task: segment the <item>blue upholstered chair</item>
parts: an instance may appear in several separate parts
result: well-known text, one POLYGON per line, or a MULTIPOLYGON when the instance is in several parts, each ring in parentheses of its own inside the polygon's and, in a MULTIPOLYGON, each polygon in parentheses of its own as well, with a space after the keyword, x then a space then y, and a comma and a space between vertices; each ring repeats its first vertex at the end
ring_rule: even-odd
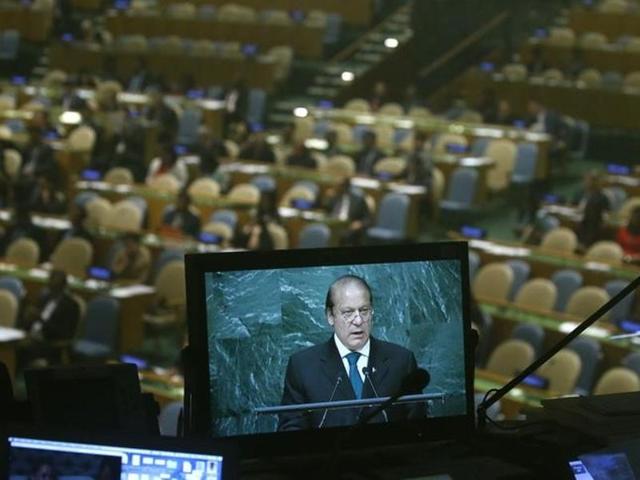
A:
POLYGON ((301 231, 298 244, 298 248, 324 248, 329 246, 329 244, 331 233, 329 228, 326 224, 318 223, 305 226, 301 231))
POLYGON ((84 322, 84 328, 79 337, 73 344, 73 354, 77 356, 94 359, 105 359, 113 356, 116 352, 118 348, 119 313, 120 307, 119 303, 116 299, 105 296, 93 298, 87 305, 84 322))

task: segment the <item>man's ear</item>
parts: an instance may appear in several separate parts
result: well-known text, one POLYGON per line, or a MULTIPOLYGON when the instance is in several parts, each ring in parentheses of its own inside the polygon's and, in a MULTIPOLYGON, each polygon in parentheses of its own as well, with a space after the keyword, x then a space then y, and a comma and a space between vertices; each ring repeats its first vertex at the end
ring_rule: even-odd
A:
POLYGON ((333 315, 331 311, 330 310, 326 312, 326 317, 327 321, 330 326, 334 326, 335 320, 333 315))

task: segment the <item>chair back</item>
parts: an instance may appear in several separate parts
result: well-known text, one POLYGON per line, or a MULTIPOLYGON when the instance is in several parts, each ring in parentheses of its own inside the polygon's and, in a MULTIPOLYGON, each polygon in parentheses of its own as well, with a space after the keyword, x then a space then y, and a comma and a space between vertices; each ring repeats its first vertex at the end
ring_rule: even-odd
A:
POLYGON ((86 269, 91 263, 93 255, 93 247, 90 242, 83 238, 79 237, 72 237, 63 240, 54 250, 50 258, 53 269, 61 270, 68 274, 83 279, 86 275, 86 269))
POLYGON ((334 175, 338 177, 350 177, 354 175, 356 170, 354 161, 352 158, 345 155, 336 155, 329 158, 326 163, 325 167, 323 169, 327 174, 334 175))
POLYGON ((240 204, 253 205, 257 205, 260 200, 260 192, 257 187, 251 184, 247 183, 242 183, 234 186, 228 194, 227 199, 231 202, 240 204))
POLYGON ((590 88, 599 88, 602 84, 602 74, 597 70, 593 68, 589 68, 582 70, 578 77, 578 83, 582 83, 585 87, 590 88))
POLYGON ((158 175, 153 177, 147 181, 147 185, 153 189, 162 192, 172 194, 177 194, 181 187, 179 182, 177 178, 173 175, 169 173, 158 175))
POLYGON ((554 283, 557 292, 557 296, 554 308, 555 311, 565 311, 568 300, 583 284, 583 277, 578 271, 570 269, 565 269, 554 272, 550 280, 554 283))
MULTIPOLYGON (((566 308, 565 313, 573 315, 580 318, 581 320, 585 319, 592 314, 609 300, 609 295, 603 288, 592 286, 584 286, 575 291, 568 301, 566 308)), ((601 318, 605 319, 609 317, 609 313, 605 313, 601 318)))
POLYGON ((18 310, 18 302, 12 292, 8 290, 0 289, 0 326, 9 328, 13 328, 16 326, 16 322, 18 310))
POLYGON ((185 268, 184 261, 180 260, 172 260, 167 263, 159 270, 154 282, 154 286, 156 290, 156 297, 160 300, 164 300, 167 305, 176 306, 182 306, 186 303, 185 274, 185 268))
POLYGON ((532 143, 525 142, 517 145, 517 150, 515 163, 511 178, 512 183, 520 184, 533 182, 536 177, 536 172, 538 156, 538 146, 532 143))
POLYGON ((507 263, 512 270, 514 275, 511 290, 509 295, 509 299, 513 299, 524 283, 528 280, 530 273, 531 267, 529 263, 525 261, 521 260, 517 260, 508 260, 507 263))
POLYGON ((324 248, 328 247, 331 234, 329 227, 326 224, 318 223, 305 226, 300 233, 298 244, 298 248, 324 248))
POLYGON ((534 360, 535 355, 533 347, 528 343, 522 340, 516 339, 508 339, 497 346, 490 355, 485 368, 489 371, 511 378, 518 374, 534 360))
POLYGON ((494 167, 489 170, 487 174, 487 186, 491 189, 495 191, 503 190, 508 187, 510 178, 514 168, 517 151, 516 144, 512 141, 505 138, 500 140, 493 140, 489 141, 484 152, 479 155, 488 157, 495 162, 494 167))
POLYGON ((4 276, 0 278, 0 289, 8 291, 12 293, 16 299, 18 303, 25 297, 26 291, 22 281, 18 278, 10 276, 4 276))
POLYGON ((105 224, 107 228, 119 231, 128 232, 138 232, 142 229, 143 215, 139 207, 129 200, 125 199, 118 202, 114 205, 105 224))
POLYGON ((398 103, 390 102, 382 105, 378 111, 378 113, 382 115, 397 116, 404 116, 404 110, 402 106, 398 103))
MULTIPOLYGON (((615 323, 621 320, 627 320, 633 317, 632 310, 635 297, 633 294, 629 294, 609 311, 609 318, 615 323)), ((607 282, 603 287, 610 297, 614 297, 616 295, 628 285, 628 282, 624 280, 618 280, 614 279, 607 282)))
POLYGON ((220 193, 220 186, 215 180, 207 178, 198 178, 188 187, 188 193, 192 201, 203 200, 211 200, 219 197, 220 193))
POLYGON ((450 145, 454 145, 464 147, 466 148, 468 145, 468 141, 466 137, 462 135, 456 134, 447 133, 443 133, 436 136, 435 141, 433 148, 434 155, 443 155, 447 153, 447 150, 450 145))
POLYGON ((406 159, 399 157, 388 157, 380 160, 374 165, 374 173, 377 175, 386 175, 392 177, 397 177, 401 175, 406 169, 406 159))
POLYGON ((478 173, 476 169, 463 167, 455 170, 450 179, 446 197, 447 201, 454 202, 466 207, 471 207, 475 197, 478 178, 478 173))
POLYGON ((514 304, 520 307, 544 311, 552 311, 554 307, 557 297, 557 289, 552 281, 544 278, 535 278, 524 283, 517 293, 514 300, 514 304))
POLYGON ((472 288, 473 295, 477 298, 485 298, 494 300, 505 301, 509 295, 513 281, 513 270, 505 263, 490 263, 480 268, 473 281, 472 288))
POLYGON ((104 350, 110 354, 117 350, 120 304, 115 298, 102 296, 93 298, 87 303, 84 324, 84 330, 79 337, 82 340, 101 346, 104 350))
POLYGON ((128 168, 120 167, 111 168, 105 175, 103 180, 106 182, 115 185, 132 185, 134 182, 133 174, 128 168))
POLYGON ((16 239, 8 246, 5 257, 8 262, 24 268, 32 268, 38 265, 40 253, 40 248, 37 242, 32 239, 24 237, 16 239))
POLYGON ((612 264, 621 264, 624 254, 622 247, 618 243, 611 241, 598 241, 589 248, 585 254, 585 260, 600 261, 612 264))
POLYGON ((398 232, 402 232, 403 236, 406 231, 408 217, 409 201, 406 195, 395 193, 387 193, 383 198, 380 204, 377 215, 376 226, 398 232))
POLYGON ((567 348, 573 350, 580 356, 582 365, 581 372, 577 380, 577 383, 575 388, 577 393, 587 395, 591 392, 600 363, 603 357, 602 349, 600 344, 596 339, 587 337, 579 337, 570 343, 567 348))
POLYGON ((360 98, 355 98, 350 100, 342 107, 346 110, 361 113, 370 113, 370 106, 368 101, 364 99, 360 98))
POLYGON ((285 228, 280 225, 274 224, 273 223, 268 225, 268 230, 273 240, 275 249, 285 249, 289 248, 289 241, 288 234, 285 228))
POLYGON ((257 187, 260 192, 273 192, 277 189, 277 184, 273 176, 267 175, 259 175, 251 179, 251 184, 257 187))
POLYGON ((96 134, 92 127, 81 125, 71 132, 67 140, 68 147, 71 151, 81 153, 88 153, 92 151, 96 140, 96 134))
POLYGON ((100 197, 95 197, 86 203, 86 209, 87 215, 85 221, 85 226, 89 229, 94 229, 105 226, 111 217, 111 213, 113 209, 113 205, 107 199, 100 197))
POLYGON ((235 211, 227 209, 222 209, 214 212, 211 216, 209 220, 211 222, 219 222, 226 223, 232 230, 236 227, 238 219, 237 214, 235 211))
POLYGON ((537 373, 541 376, 549 380, 549 390, 560 395, 567 395, 572 393, 576 387, 582 368, 582 364, 580 356, 575 352, 570 349, 566 348, 561 350, 541 366, 537 373))
POLYGON ((625 367, 613 367, 605 372, 600 378, 594 388, 593 393, 595 395, 602 395, 620 393, 634 392, 640 390, 640 380, 637 374, 632 370, 625 367))
POLYGON ((518 324, 512 331, 510 338, 521 340, 529 344, 533 348, 535 356, 539 355, 542 349, 545 336, 544 330, 540 325, 532 324, 518 324))
POLYGON ((564 253, 568 254, 573 253, 577 246, 577 236, 571 229, 564 227, 560 227, 550 231, 544 235, 540 247, 546 250, 552 250, 560 253, 564 253))

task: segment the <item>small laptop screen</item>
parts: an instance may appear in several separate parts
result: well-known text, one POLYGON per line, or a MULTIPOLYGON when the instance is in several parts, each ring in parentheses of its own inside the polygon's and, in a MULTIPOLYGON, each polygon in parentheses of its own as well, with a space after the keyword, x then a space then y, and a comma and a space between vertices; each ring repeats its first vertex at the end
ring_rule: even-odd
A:
POLYGON ((223 456, 212 455, 96 444, 71 442, 24 437, 9 437, 9 480, 22 480, 30 478, 57 478, 126 480, 159 479, 200 480, 222 480, 223 456))

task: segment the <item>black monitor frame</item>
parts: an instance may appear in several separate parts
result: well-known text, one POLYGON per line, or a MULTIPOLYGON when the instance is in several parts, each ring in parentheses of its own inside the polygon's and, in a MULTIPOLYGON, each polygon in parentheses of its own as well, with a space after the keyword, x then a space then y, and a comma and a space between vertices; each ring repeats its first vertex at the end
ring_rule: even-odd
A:
POLYGON ((236 252, 189 254, 185 255, 189 344, 185 377, 186 434, 211 438, 212 418, 210 408, 208 355, 205 289, 205 272, 278 269, 308 267, 446 260, 460 261, 463 323, 464 327, 466 410, 465 415, 425 419, 421 421, 376 425, 365 425, 356 429, 348 427, 292 432, 281 432, 223 437, 239 443, 243 457, 247 458, 304 453, 327 451, 348 437, 349 441, 345 448, 356 448, 456 438, 472 434, 475 424, 473 397, 474 364, 469 307, 470 297, 468 270, 468 247, 466 242, 439 242, 435 243, 366 247, 293 250, 284 250, 265 252, 236 252))

